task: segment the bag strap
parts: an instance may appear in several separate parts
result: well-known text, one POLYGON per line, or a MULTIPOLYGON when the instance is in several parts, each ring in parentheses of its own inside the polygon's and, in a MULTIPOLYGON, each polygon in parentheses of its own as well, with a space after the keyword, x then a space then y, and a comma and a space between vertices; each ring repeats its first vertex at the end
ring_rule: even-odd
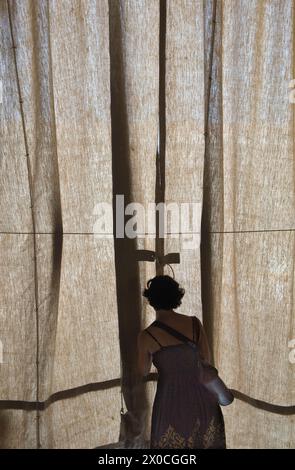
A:
POLYGON ((162 349, 162 344, 158 341, 156 337, 153 336, 151 332, 149 332, 146 328, 145 332, 149 334, 159 345, 162 349))
POLYGON ((158 327, 166 331, 173 336, 191 346, 194 348, 196 348, 196 343, 192 341, 192 340, 173 328, 165 324, 158 320, 157 320, 153 322, 153 325, 158 327))

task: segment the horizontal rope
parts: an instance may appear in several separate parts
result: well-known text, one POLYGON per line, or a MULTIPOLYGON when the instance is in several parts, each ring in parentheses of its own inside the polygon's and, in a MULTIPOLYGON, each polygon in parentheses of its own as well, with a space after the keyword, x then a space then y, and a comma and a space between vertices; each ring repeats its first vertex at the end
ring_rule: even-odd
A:
MULTIPOLYGON (((98 232, 34 232, 20 232, 0 231, 0 234, 23 235, 29 234, 32 235, 36 234, 37 235, 51 235, 55 234, 68 235, 110 235, 114 236, 114 233, 109 232, 101 234, 98 232)), ((226 231, 210 231, 204 230, 202 233, 217 234, 223 234, 246 233, 256 233, 279 232, 294 232, 295 228, 290 228, 286 229, 270 229, 248 230, 226 231)), ((195 232, 164 232, 168 235, 176 234, 177 235, 183 235, 202 234, 199 231, 195 232)), ((153 232, 141 232, 137 235, 157 235, 153 232)))
MULTIPOLYGON (((109 389, 115 387, 120 387, 121 379, 120 378, 107 381, 91 383, 70 389, 57 392, 51 395, 47 400, 38 402, 21 400, 0 400, 0 409, 8 410, 9 409, 30 411, 38 409, 43 411, 55 402, 79 396, 86 393, 109 389)), ((273 404, 256 399, 234 389, 230 389, 235 398, 248 404, 253 407, 272 413, 283 415, 295 415, 295 405, 287 406, 273 404)), ((144 382, 157 381, 158 377, 158 373, 154 372, 144 378, 144 382)))

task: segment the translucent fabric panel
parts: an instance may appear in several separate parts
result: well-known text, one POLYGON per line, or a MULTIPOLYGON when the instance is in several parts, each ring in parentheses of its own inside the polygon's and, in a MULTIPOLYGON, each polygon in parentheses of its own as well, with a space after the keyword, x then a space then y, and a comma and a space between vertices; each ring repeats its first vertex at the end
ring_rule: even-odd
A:
MULTIPOLYGON (((161 181, 156 175, 159 123, 164 113, 166 140, 164 201, 175 205, 180 218, 187 209, 186 225, 167 225, 177 236, 165 239, 164 253, 180 253, 180 264, 172 264, 176 279, 187 289, 179 312, 202 318, 214 355, 215 364, 228 386, 271 406, 294 406, 294 364, 290 362, 288 342, 295 337, 293 296, 294 278, 294 106, 289 101, 289 84, 294 75, 294 3, 290 0, 168 0, 162 3, 157 0, 18 0, 0 2, 1 42, 0 76, 3 87, 0 126, 0 288, 1 294, 0 337, 4 357, 0 367, 0 448, 67 448, 143 446, 149 439, 152 400, 156 389, 155 376, 145 385, 139 383, 136 373, 137 357, 136 339, 138 331, 154 320, 154 312, 141 295, 147 280, 155 274, 155 264, 140 260, 137 249, 155 250, 154 236, 148 237, 148 203, 154 203, 161 181), (99 238, 102 202, 113 211, 117 195, 124 195, 123 206, 117 208, 122 238, 114 238, 112 226, 99 238), (132 417, 125 434, 120 432, 120 355, 122 364, 124 398, 132 417), (165 71, 165 100, 159 98, 159 75, 165 71), (123 233, 126 221, 135 237, 123 233), (124 214, 124 208, 129 202, 137 203, 124 214), (164 44, 159 38, 165 28, 164 44), (135 218, 143 215, 143 225, 135 218), (192 203, 196 211, 192 221, 192 203)), ((228 448, 294 448, 294 415, 275 414, 237 399, 224 411, 228 448)), ((160 136, 160 155, 163 159, 163 134, 160 136)))
MULTIPOLYGON (((16 200, 18 217, 12 217, 11 204, 7 207, 2 229, 13 233, 2 237, 4 262, 9 273, 3 272, 3 283, 7 293, 5 306, 13 315, 3 315, 5 336, 10 334, 11 354, 20 354, 20 360, 11 360, 7 354, 9 378, 2 399, 32 401, 50 399, 52 394, 93 383, 103 383, 111 378, 118 379, 120 372, 114 253, 112 230, 108 238, 98 238, 94 232, 98 214, 94 209, 99 202, 106 202, 112 207, 112 153, 111 144, 109 26, 108 2, 25 2, 8 2, 9 9, 5 8, 1 17, 4 24, 3 32, 7 45, 6 49, 5 74, 11 74, 11 89, 4 83, 4 94, 7 111, 4 122, 4 130, 7 134, 4 144, 4 153, 7 157, 7 175, 1 188, 8 200, 16 200), (32 217, 34 217, 36 234, 34 239, 32 217), (32 209, 28 187, 31 183, 32 209), (29 231, 27 236, 14 232, 29 231), (26 331, 30 331, 30 339, 26 341, 26 331), (36 299, 38 304, 37 317, 35 310, 36 299), (14 161, 18 173, 13 172, 14 161), (37 358, 40 366, 36 370, 37 358)), ((41 403, 41 419, 35 422, 35 435, 41 433, 40 446, 72 446, 71 439, 78 445, 73 434, 52 435, 58 415, 49 413, 50 405, 45 414, 41 403)), ((111 407, 106 402, 113 395, 100 392, 93 402, 83 390, 85 404, 99 405, 99 411, 89 414, 88 427, 96 431, 102 421, 109 418, 111 407)), ((112 399, 114 422, 107 435, 100 433, 93 441, 93 446, 117 439, 119 431, 119 394, 114 394, 112 399)), ((66 409, 69 423, 75 418, 75 434, 85 431, 85 420, 78 412, 79 400, 69 400, 66 409)), ((20 446, 27 446, 30 436, 20 429, 24 440, 20 446)), ((9 437, 5 435, 5 442, 9 444, 9 437)), ((11 435, 11 446, 15 439, 11 435)))
POLYGON ((42 412, 41 421, 41 440, 45 448, 54 448, 87 449, 105 445, 117 440, 119 434, 118 425, 120 417, 120 391, 119 387, 112 386, 103 390, 91 391, 72 398, 69 398, 52 403, 46 410, 42 412))
POLYGON ((144 436, 150 402, 144 385, 140 383, 137 373, 137 333, 153 320, 154 313, 142 296, 142 291, 148 279, 155 275, 155 264, 141 261, 137 254, 137 250, 155 250, 155 233, 146 234, 154 228, 149 225, 148 214, 149 204, 155 202, 156 170, 156 155, 158 136, 158 105, 159 47, 158 43, 159 29, 159 2, 155 0, 110 0, 110 45, 111 67, 113 178, 114 195, 124 195, 125 219, 120 208, 117 212, 118 228, 124 233, 115 242, 118 307, 122 359, 123 389, 126 406, 134 418, 127 423, 128 446, 137 445, 144 436), (122 221, 125 221, 125 234, 122 228, 122 221))
POLYGON ((295 420, 294 415, 288 416, 267 412, 253 407, 239 400, 235 400, 232 405, 223 409, 225 424, 227 431, 227 448, 232 449, 294 449, 294 430, 295 420))
POLYGON ((290 295, 294 288, 293 275, 294 232, 279 232, 220 234, 214 234, 211 239, 213 256, 215 260, 212 282, 216 282, 215 271, 222 270, 223 274, 215 300, 215 327, 214 331, 216 360, 230 386, 254 398, 282 406, 291 406, 294 402, 294 378, 293 365, 289 360, 289 349, 288 345, 294 331, 294 322, 293 307, 290 295))
MULTIPOLYGON (((112 125, 114 168, 114 188, 117 195, 124 195, 124 204, 140 204, 142 207, 132 206, 126 209, 126 238, 130 237, 127 232, 130 228, 132 238, 123 241, 122 250, 127 250, 130 261, 134 261, 134 254, 137 249, 155 250, 155 244, 153 226, 149 224, 148 214, 149 204, 155 203, 156 169, 156 155, 158 139, 159 49, 158 39, 159 33, 159 3, 155 0, 110 0, 110 43, 111 65, 112 107, 112 125), (132 246, 132 250, 129 254, 128 246, 132 246), (135 240, 135 229, 138 236, 135 240)), ((139 262, 137 266, 140 289, 144 286, 148 278, 154 276, 156 270, 152 264, 139 262)), ((141 291, 137 291, 143 322, 147 321, 143 318, 150 313, 146 310, 146 304, 141 297, 141 291)))
MULTIPOLYGON (((189 315, 196 315, 202 320, 202 313, 200 283, 200 239, 204 150, 204 82, 203 1, 190 1, 172 0, 167 2, 166 51, 166 144, 165 167, 165 201, 168 213, 170 207, 175 216, 174 223, 167 225, 168 232, 175 235, 169 235, 165 241, 165 253, 175 252, 180 253, 180 264, 172 265, 176 279, 187 289, 179 312, 189 315), (177 213, 179 217, 179 226, 177 222, 177 213)), ((171 275, 171 271, 167 267, 166 272, 171 275)))
MULTIPOLYGON (((293 117, 294 109, 290 103, 288 86, 293 74, 293 1, 246 0, 222 1, 222 126, 224 186, 224 220, 223 227, 224 231, 251 230, 278 230, 294 228, 294 192, 293 117), (284 18, 284 28, 280 22, 284 18)), ((221 228, 215 225, 214 230, 221 228)))
POLYGON ((0 17, 1 25, 0 29, 1 41, 1 59, 0 63, 1 71, 2 95, 0 127, 1 133, 1 160, 0 186, 1 196, 0 198, 1 210, 0 222, 1 232, 31 232, 31 212, 30 208, 28 174, 26 160, 26 153, 20 108, 18 88, 14 59, 14 51, 11 36, 11 31, 7 6, 7 2, 0 2, 0 17), (10 158, 13 154, 16 158, 10 158))
POLYGON ((36 352, 37 348, 36 319, 34 305, 34 274, 32 270, 33 248, 32 235, 6 234, 0 234, 0 278, 1 298, 0 335, 2 354, 2 361, 0 369, 1 379, 1 400, 23 400, 34 401, 36 397, 36 352))
POLYGON ((32 449, 36 448, 37 437, 36 434, 36 411, 10 410, 0 409, 0 449, 32 449))
MULTIPOLYGON (((293 275, 294 239, 294 200, 293 109, 289 102, 288 84, 293 75, 293 6, 291 1, 241 1, 207 2, 206 7, 206 79, 208 118, 208 135, 206 143, 204 190, 204 269, 203 274, 204 310, 216 364, 226 383, 232 388, 271 405, 294 406, 294 370, 289 358, 288 342, 294 337, 293 275), (280 23, 284 17, 284 28, 280 23)), ((281 416, 237 401, 225 410, 229 447, 264 448, 280 447, 287 448, 294 444, 294 416, 281 416)))

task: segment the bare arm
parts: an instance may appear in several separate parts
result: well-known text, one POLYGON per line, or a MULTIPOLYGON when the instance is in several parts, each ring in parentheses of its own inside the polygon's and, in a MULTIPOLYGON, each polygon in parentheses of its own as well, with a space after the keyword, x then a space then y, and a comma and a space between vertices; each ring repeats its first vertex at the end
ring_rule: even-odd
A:
MULTIPOLYGON (((232 403, 234 399, 234 397, 232 393, 227 387, 218 374, 218 370, 213 367, 212 370, 212 377, 209 373, 206 377, 206 387, 216 396, 218 401, 220 405, 226 406, 232 403)), ((199 348, 200 354, 202 359, 206 361, 212 366, 212 358, 210 349, 206 334, 204 329, 199 319, 198 318, 199 328, 199 348)))
POLYGON ((199 336, 198 343, 200 354, 202 358, 203 359, 211 364, 212 358, 212 357, 207 337, 203 326, 200 320, 196 317, 197 319, 199 332, 199 336))
POLYGON ((138 373, 141 375, 145 376, 149 374, 151 367, 152 361, 152 357, 150 352, 148 348, 147 339, 147 334, 143 331, 142 331, 138 334, 137 341, 138 358, 137 361, 138 373))

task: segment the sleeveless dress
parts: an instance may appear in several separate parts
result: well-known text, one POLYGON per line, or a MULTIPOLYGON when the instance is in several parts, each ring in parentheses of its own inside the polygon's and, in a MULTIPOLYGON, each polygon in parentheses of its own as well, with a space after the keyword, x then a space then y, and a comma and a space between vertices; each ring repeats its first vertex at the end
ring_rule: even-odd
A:
MULTIPOLYGON (((198 352, 185 343, 163 346, 149 331, 145 330, 161 347, 153 353, 152 361, 158 372, 158 382, 152 410, 150 449, 175 449, 179 448, 190 449, 226 449, 226 443, 224 421, 221 408, 217 400, 198 379, 198 365, 199 357, 198 352)), ((196 344, 196 324, 193 316, 193 340, 196 344)))

